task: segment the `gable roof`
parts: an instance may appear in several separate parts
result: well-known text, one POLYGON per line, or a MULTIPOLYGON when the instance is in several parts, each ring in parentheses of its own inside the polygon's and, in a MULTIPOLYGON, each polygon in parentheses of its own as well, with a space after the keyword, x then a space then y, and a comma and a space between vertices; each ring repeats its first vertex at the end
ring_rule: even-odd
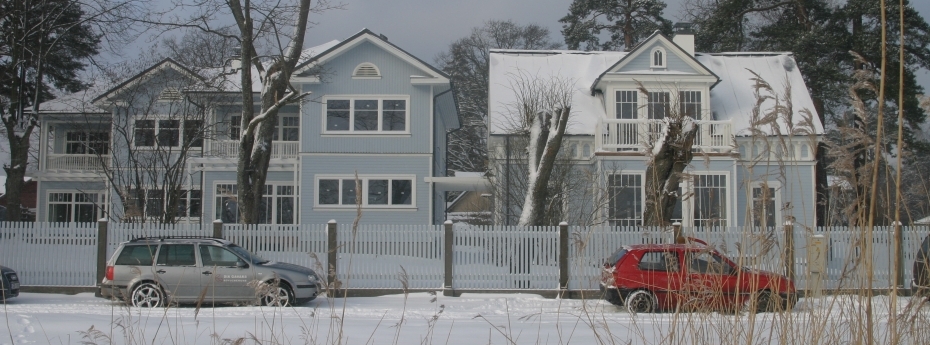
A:
POLYGON ((717 78, 719 83, 719 77, 694 57, 679 46, 667 37, 661 34, 658 30, 638 44, 619 60, 600 74, 591 85, 591 92, 593 95, 601 80, 605 75, 616 72, 623 68, 626 64, 645 52, 645 48, 658 41, 670 48, 670 51, 687 63, 693 68, 699 72, 704 71, 703 75, 708 75, 717 78))
POLYGON ((205 81, 205 78, 183 65, 170 58, 165 58, 165 59, 130 78, 106 91, 97 97, 91 100, 91 103, 97 104, 99 102, 116 94, 126 88, 144 81, 151 76, 167 69, 173 69, 194 79, 205 81))
MULTIPOLYGON (((590 52, 557 50, 544 51, 490 50, 489 98, 489 116, 488 123, 490 135, 511 134, 516 120, 507 107, 517 99, 510 85, 521 73, 530 75, 538 79, 558 78, 572 80, 572 113, 565 133, 571 135, 594 135, 599 120, 608 117, 603 95, 591 92, 591 87, 604 73, 626 57, 627 53, 608 51, 594 51, 590 52)), ((697 53, 694 59, 707 69, 709 74, 719 79, 710 92, 710 109, 713 120, 731 120, 734 135, 749 135, 753 125, 751 116, 756 99, 754 93, 756 83, 750 70, 754 71, 781 95, 789 84, 794 112, 791 117, 789 126, 786 119, 780 119, 771 125, 754 129, 769 134, 789 134, 791 128, 811 127, 810 132, 822 135, 823 127, 814 111, 813 103, 802 76, 792 56, 788 53, 703 54, 697 53), (806 109, 813 114, 810 125, 804 126, 806 120, 801 112, 806 109)), ((773 101, 762 103, 763 112, 775 105, 773 101)))
POLYGON ((451 78, 446 73, 423 61, 390 42, 383 35, 379 35, 366 28, 357 33, 351 37, 337 44, 297 65, 294 72, 295 76, 307 71, 314 66, 324 63, 328 60, 340 55, 351 48, 363 42, 370 42, 394 54, 419 69, 430 74, 428 77, 447 81, 451 78))

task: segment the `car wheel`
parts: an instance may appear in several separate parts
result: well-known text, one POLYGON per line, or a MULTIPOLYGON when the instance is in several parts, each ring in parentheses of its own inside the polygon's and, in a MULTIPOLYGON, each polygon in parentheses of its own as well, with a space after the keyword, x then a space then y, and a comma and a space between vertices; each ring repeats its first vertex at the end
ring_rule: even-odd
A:
POLYGON ((261 304, 267 306, 286 307, 292 305, 294 301, 294 294, 286 284, 279 283, 277 286, 268 284, 267 288, 261 298, 261 304))
POLYGON ((166 295, 158 285, 151 283, 143 283, 134 288, 131 297, 132 306, 144 308, 151 308, 162 307, 166 305, 165 303, 166 295))
POLYGON ((651 292, 644 290, 638 290, 629 294, 626 299, 625 303, 630 313, 636 314, 637 313, 646 313, 655 312, 657 305, 655 296, 651 292))
POLYGON ((788 301, 784 301, 779 295, 772 294, 772 292, 768 290, 764 290, 752 294, 744 303, 743 308, 744 311, 750 313, 772 312, 786 310, 787 304, 788 301))

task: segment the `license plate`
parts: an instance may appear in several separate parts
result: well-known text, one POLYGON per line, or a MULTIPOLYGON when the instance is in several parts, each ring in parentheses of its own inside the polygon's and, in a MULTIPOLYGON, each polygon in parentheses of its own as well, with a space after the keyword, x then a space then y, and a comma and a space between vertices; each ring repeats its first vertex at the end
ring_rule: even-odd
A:
POLYGON ((20 287, 20 283, 18 282, 11 282, 11 289, 19 289, 20 287))

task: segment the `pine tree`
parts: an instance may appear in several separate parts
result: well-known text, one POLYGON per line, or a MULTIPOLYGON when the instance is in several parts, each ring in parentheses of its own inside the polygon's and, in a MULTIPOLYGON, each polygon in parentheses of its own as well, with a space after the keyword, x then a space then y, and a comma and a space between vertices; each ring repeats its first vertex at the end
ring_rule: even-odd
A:
POLYGON ((569 13, 559 21, 563 24, 562 34, 569 49, 602 50, 630 50, 637 44, 657 30, 667 35, 672 35, 672 22, 663 17, 662 13, 667 4, 660 0, 574 0, 569 8, 569 13), (603 40, 605 34, 609 36, 603 40))
POLYGON ((36 117, 40 103, 54 98, 53 91, 77 92, 85 87, 78 75, 86 66, 85 61, 98 53, 101 38, 93 29, 92 24, 79 3, 72 0, 0 0, 0 116, 8 139, 11 159, 5 164, 7 199, 7 220, 19 221, 21 214, 20 194, 24 185, 23 181, 28 163, 31 136, 37 125, 36 117))

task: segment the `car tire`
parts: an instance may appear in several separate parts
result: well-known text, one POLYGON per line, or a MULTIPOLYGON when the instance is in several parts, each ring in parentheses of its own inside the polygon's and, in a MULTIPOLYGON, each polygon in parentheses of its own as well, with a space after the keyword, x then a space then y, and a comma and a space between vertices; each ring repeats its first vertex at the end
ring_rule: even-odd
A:
POLYGON ((286 307, 294 305, 295 300, 294 293, 287 284, 279 283, 275 285, 271 283, 265 283, 269 285, 261 297, 261 304, 264 306, 286 307))
POLYGON ((786 300, 777 294, 773 294, 770 290, 763 290, 752 294, 744 303, 743 307, 743 311, 750 313, 775 312, 787 310, 788 304, 792 299, 790 298, 786 300))
POLYGON ((628 310, 631 314, 642 313, 651 313, 656 311, 657 305, 656 297, 650 292, 645 290, 638 290, 633 292, 632 292, 626 297, 625 304, 628 310))
POLYGON ((164 307, 166 304, 166 295, 162 289, 157 285, 153 283, 142 283, 134 288, 130 296, 132 306, 143 308, 151 308, 164 307))

